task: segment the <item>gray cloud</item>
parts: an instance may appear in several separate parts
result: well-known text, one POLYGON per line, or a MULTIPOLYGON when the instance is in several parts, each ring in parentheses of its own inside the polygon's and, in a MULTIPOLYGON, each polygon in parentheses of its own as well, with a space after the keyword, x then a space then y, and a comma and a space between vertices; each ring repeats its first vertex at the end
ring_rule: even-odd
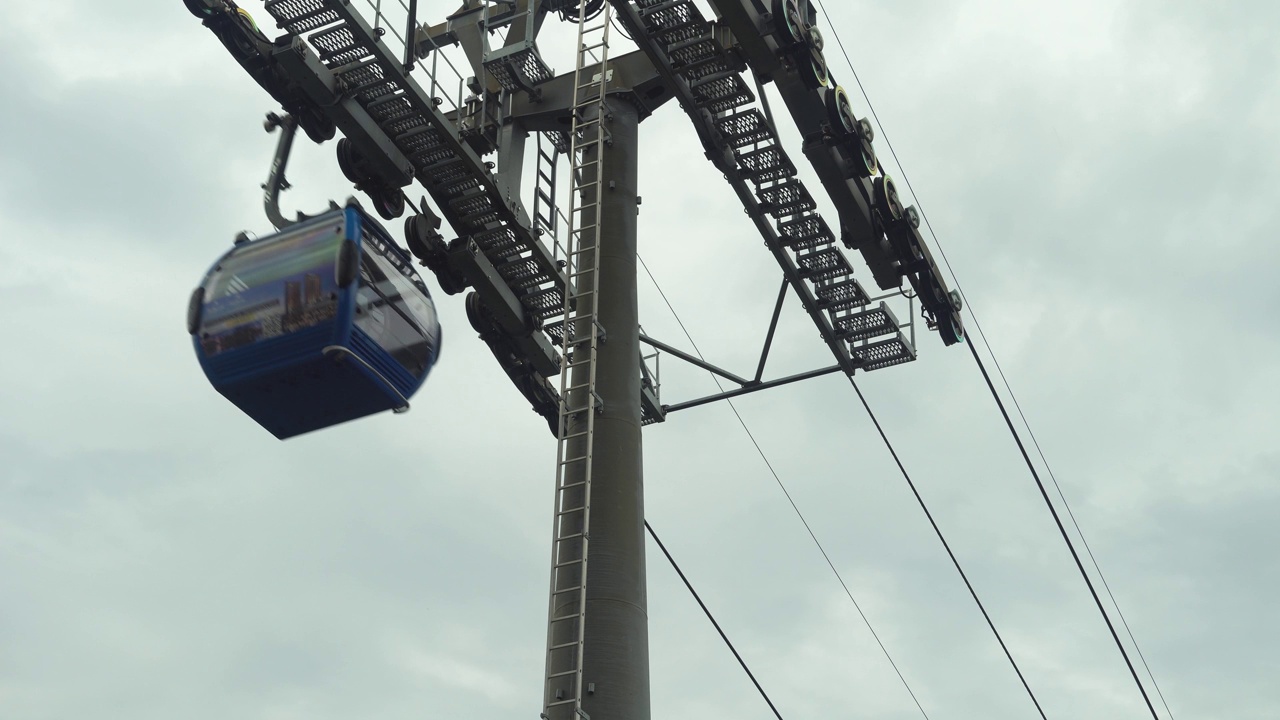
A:
MULTIPOLYGON (((0 717, 173 718, 506 717, 539 712, 553 450, 542 423, 508 386, 467 324, 459 297, 439 298, 447 339, 442 360, 406 417, 379 417, 278 444, 207 387, 181 326, 188 290, 237 229, 265 230, 257 192, 274 142, 257 125, 269 102, 181 6, 125 8, 65 0, 16 9, 0 33, 0 93, 0 234, 0 375, 0 717)), ((1276 718, 1275 547, 1277 251, 1272 240, 1277 193, 1275 9, 1266 4, 1079 3, 1040 5, 981 1, 945 4, 828 3, 828 8, 1177 716, 1208 718, 1276 718)), ((726 405, 689 410, 645 431, 647 513, 787 717, 835 714, 896 720, 919 715, 726 405)), ((919 362, 858 378, 1051 717, 1141 718, 1145 711, 964 349, 921 335, 919 362)), ((741 399, 737 406, 932 717, 1031 717, 1032 710, 843 378, 829 377, 741 399)), ((674 107, 643 126, 641 253, 707 356, 743 373, 753 369, 778 281, 776 268, 674 107)), ((771 717, 656 550, 649 550, 654 717, 771 717)), ((351 193, 326 148, 299 143, 285 206, 309 209, 351 193)), ((802 371, 829 361, 814 331, 792 302, 781 325, 770 372, 802 371)), ((663 358, 664 399, 673 402, 715 390, 705 375, 663 358)), ((648 333, 684 346, 680 329, 642 275, 642 318, 648 333)), ((836 78, 853 85, 832 43, 836 78)))

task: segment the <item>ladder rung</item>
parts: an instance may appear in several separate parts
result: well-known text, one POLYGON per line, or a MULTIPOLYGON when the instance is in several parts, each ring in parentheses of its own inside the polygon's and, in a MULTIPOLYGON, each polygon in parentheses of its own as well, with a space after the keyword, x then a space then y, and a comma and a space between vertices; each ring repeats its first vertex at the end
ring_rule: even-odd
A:
POLYGON ((565 615, 551 618, 550 623, 561 622, 568 620, 577 619, 581 618, 581 613, 572 613, 574 614, 565 615))
POLYGON ((551 651, 572 647, 579 645, 579 641, 573 641, 571 642, 563 643, 555 645, 549 647, 548 650, 551 651))
MULTIPOLYGON (((548 679, 576 674, 578 672, 577 668, 572 670, 561 671, 547 675, 548 679)), ((576 699, 567 699, 569 700, 556 701, 548 704, 548 706, 570 703, 576 702, 576 699)))
POLYGON ((572 489, 577 487, 586 485, 586 481, 578 481, 573 483, 567 484, 560 487, 561 492, 572 489))
POLYGON ((575 559, 577 560, 572 560, 554 564, 552 568, 557 569, 583 563, 583 559, 575 559))
MULTIPOLYGON (((561 461, 560 464, 562 467, 568 465, 572 463, 581 462, 588 459, 587 454, 582 456, 578 456, 561 461)), ((564 512, 574 512, 582 509, 580 508, 576 509, 570 510, 564 512)))
POLYGON ((552 596, 569 593, 570 592, 581 592, 584 586, 580 585, 577 585, 565 588, 551 592, 552 596))
MULTIPOLYGON (((559 700, 548 703, 546 707, 548 708, 562 705, 573 704, 577 702, 577 698, 568 698, 570 699, 559 700)), ((554 677, 553 675, 548 677, 554 677)))
POLYGON ((586 533, 576 533, 574 534, 558 538, 557 538, 556 542, 564 542, 581 538, 586 537, 586 533))
POLYGON ((579 437, 587 435, 589 431, 584 431, 564 436, 561 440, 565 441, 573 439, 579 437))
POLYGON ((557 517, 562 517, 568 514, 578 512, 584 512, 586 508, 584 507, 579 507, 558 511, 556 514, 557 517))

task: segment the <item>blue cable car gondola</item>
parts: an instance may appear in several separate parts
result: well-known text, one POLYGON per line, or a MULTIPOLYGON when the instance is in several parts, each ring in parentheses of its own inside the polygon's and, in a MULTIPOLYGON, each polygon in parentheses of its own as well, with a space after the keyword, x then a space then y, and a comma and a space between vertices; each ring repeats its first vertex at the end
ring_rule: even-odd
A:
POLYGON ((326 213, 257 240, 239 243, 213 266, 191 298, 188 322, 198 360, 214 388, 275 436, 283 439, 389 409, 401 412, 408 409, 408 400, 423 382, 439 355, 441 332, 431 295, 406 256, 379 224, 354 205, 326 213))

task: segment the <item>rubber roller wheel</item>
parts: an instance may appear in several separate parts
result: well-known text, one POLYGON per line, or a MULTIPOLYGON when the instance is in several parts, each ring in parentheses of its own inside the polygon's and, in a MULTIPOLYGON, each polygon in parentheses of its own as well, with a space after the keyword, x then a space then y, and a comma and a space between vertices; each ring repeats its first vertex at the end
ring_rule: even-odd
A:
POLYGON ((191 14, 198 18, 203 19, 213 15, 213 10, 209 8, 200 0, 183 0, 184 4, 191 14))
POLYGON ((824 56, 820 49, 810 46, 806 51, 801 53, 797 61, 799 72, 806 86, 815 90, 829 85, 830 78, 824 56))
POLYGON ((865 142, 870 143, 874 142, 875 136, 873 126, 868 118, 862 118, 857 121, 858 127, 858 132, 860 136, 865 142))
POLYGON ((940 334, 945 345, 952 345, 963 341, 965 334, 963 326, 959 318, 952 313, 947 316, 939 319, 938 328, 940 334))
POLYGON ((406 244, 413 255, 421 260, 425 260, 430 254, 430 248, 426 241, 427 234, 426 227, 427 222, 425 217, 415 214, 407 217, 404 223, 404 232, 406 244))
POLYGON ((371 178, 362 159, 358 154, 353 143, 347 138, 343 138, 338 141, 336 154, 339 166, 343 174, 347 179, 358 187, 362 186, 371 178))
POLYGON ((393 220, 403 215, 405 208, 405 197, 399 188, 385 188, 368 192, 375 208, 379 216, 386 220, 393 220))
POLYGON ((474 291, 467 295, 465 302, 465 308, 467 317, 474 330, 479 333, 483 334, 492 330, 491 323, 486 316, 481 305, 479 294, 474 291))
POLYGON ((857 144, 860 157, 861 157, 861 164, 858 168, 859 174, 863 177, 873 177, 879 170, 878 159, 870 142, 864 139, 860 139, 857 144))
POLYGON ((828 119, 832 127, 842 138, 857 137, 859 132, 859 122, 854 115, 848 93, 842 86, 836 85, 825 93, 825 103, 828 115, 828 119))
POLYGON ((336 127, 333 121, 319 111, 305 106, 296 108, 290 112, 298 119, 299 125, 312 141, 318 144, 326 142, 334 137, 336 133, 336 127))
POLYGON ((804 42, 804 31, 806 24, 796 0, 773 0, 773 14, 775 25, 775 35, 780 43, 785 46, 793 46, 804 42))
POLYGON ((895 183, 889 176, 884 175, 877 178, 874 183, 875 198, 877 208, 888 222, 900 220, 904 214, 904 209, 899 198, 895 183))

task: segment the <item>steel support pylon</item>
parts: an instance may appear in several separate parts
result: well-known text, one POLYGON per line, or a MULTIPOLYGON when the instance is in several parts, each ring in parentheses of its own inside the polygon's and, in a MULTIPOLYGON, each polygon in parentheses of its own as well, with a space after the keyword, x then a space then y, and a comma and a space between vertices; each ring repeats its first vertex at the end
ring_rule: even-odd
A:
POLYGON ((612 7, 606 3, 601 13, 590 20, 580 17, 570 150, 571 192, 565 273, 569 283, 559 341, 564 360, 561 377, 552 561, 543 717, 549 720, 649 720, 647 629, 641 470, 639 333, 636 291, 636 189, 638 112, 630 103, 607 95, 611 73, 608 59, 612 7))

